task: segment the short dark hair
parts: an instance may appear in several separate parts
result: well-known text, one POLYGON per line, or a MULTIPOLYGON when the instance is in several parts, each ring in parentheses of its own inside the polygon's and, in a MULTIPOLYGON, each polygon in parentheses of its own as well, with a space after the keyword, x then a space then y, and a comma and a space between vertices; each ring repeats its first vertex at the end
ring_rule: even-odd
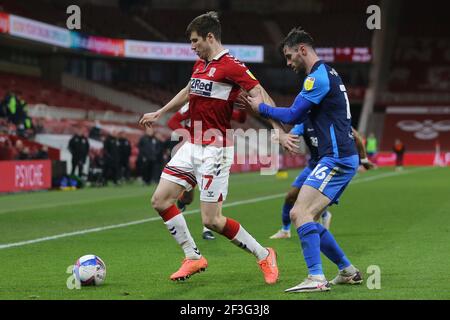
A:
POLYGON ((189 38, 192 32, 196 31, 198 35, 205 39, 208 33, 212 33, 217 40, 221 42, 221 26, 218 13, 214 11, 210 11, 197 17, 191 21, 186 30, 186 36, 189 38))
POLYGON ((308 45, 313 48, 315 48, 314 40, 313 39, 311 35, 307 32, 300 26, 292 29, 290 31, 286 37, 284 38, 280 44, 280 46, 281 52, 285 46, 290 47, 290 48, 301 43, 307 44, 308 45))

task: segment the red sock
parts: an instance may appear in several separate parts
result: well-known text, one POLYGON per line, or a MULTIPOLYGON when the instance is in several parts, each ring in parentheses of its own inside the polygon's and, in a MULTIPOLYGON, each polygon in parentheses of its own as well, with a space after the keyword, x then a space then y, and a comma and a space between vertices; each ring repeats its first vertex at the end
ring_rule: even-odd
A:
POLYGON ((226 218, 226 223, 222 231, 222 235, 226 236, 227 238, 231 240, 234 239, 240 228, 240 223, 230 218, 226 218))
POLYGON ((159 212, 159 213, 163 220, 166 222, 174 217, 179 214, 180 214, 180 211, 174 203, 173 205, 164 210, 165 211, 159 212))

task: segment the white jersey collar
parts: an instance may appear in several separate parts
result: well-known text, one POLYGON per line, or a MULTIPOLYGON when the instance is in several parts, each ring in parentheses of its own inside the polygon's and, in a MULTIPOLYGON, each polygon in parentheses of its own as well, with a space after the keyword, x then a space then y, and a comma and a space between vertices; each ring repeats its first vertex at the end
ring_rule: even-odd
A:
POLYGON ((217 60, 219 59, 224 55, 228 53, 229 53, 229 49, 225 49, 222 51, 214 57, 213 58, 212 60, 217 60))

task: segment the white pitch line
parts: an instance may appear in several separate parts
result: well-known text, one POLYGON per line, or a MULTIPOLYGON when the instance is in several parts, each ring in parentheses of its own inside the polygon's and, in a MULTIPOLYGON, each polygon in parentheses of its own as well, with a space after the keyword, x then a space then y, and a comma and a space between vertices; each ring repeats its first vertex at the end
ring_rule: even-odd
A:
POLYGON ((437 167, 421 167, 423 168, 412 169, 414 170, 398 171, 385 173, 368 177, 358 179, 354 180, 351 181, 350 184, 355 184, 360 182, 364 182, 376 180, 387 177, 400 175, 405 174, 413 173, 423 171, 427 171, 435 168, 437 167))
MULTIPOLYGON (((152 221, 161 220, 160 216, 113 225, 88 229, 67 233, 30 240, 12 243, 9 243, 0 245, 0 250, 14 247, 18 247, 36 243, 74 236, 114 229, 151 222, 152 221)), ((388 177, 394 176, 426 170, 431 168, 420 168, 420 169, 398 172, 391 172, 355 180, 351 184, 376 180, 388 177)), ((269 200, 285 196, 285 193, 280 193, 278 194, 239 201, 224 204, 222 208, 237 206, 245 204, 249 204, 262 201, 269 200)), ((184 212, 183 215, 188 215, 200 212, 200 209, 195 209, 184 212)))
MULTIPOLYGON (((161 217, 157 216, 159 217, 155 217, 139 220, 133 221, 125 223, 83 230, 67 233, 25 241, 0 245, 0 250, 3 249, 22 246, 30 244, 52 240, 79 235, 96 232, 124 227, 140 224, 152 221, 161 220, 161 217)), ((282 194, 278 194, 246 200, 229 203, 222 206, 225 207, 231 207, 240 205, 253 203, 272 199, 280 197, 285 195, 283 192, 282 194)), ((183 215, 188 215, 200 212, 200 209, 195 209, 184 212, 183 215)))

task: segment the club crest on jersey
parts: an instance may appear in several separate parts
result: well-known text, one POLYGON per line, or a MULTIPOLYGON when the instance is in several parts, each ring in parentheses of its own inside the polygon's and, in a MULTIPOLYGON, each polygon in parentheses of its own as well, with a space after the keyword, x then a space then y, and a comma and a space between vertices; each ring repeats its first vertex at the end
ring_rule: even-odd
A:
POLYGON ((304 89, 308 91, 312 89, 314 85, 315 79, 314 77, 307 77, 304 83, 304 89))
POLYGON ((208 75, 208 77, 213 77, 215 72, 216 72, 216 68, 212 67, 209 72, 208 75))

